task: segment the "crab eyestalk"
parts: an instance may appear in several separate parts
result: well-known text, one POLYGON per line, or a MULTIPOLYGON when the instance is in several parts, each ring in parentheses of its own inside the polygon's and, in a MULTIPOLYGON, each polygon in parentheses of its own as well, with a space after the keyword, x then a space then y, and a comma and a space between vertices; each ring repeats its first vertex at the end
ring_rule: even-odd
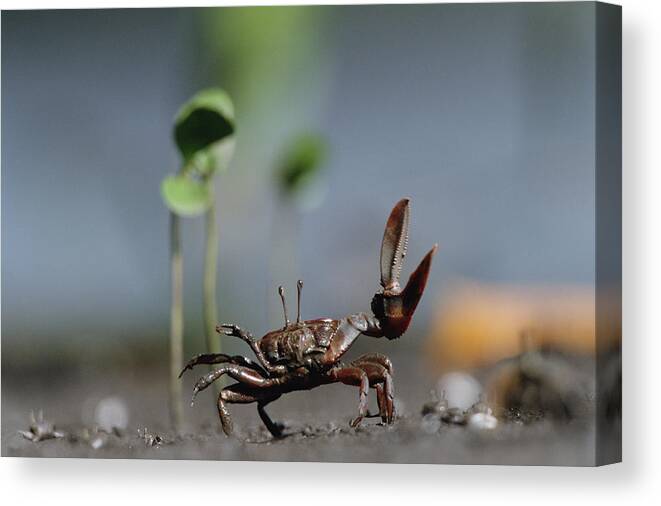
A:
POLYGON ((280 296, 282 304, 284 316, 285 325, 284 326, 285 330, 290 325, 290 321, 288 317, 287 305, 286 304, 285 293, 283 285, 278 287, 278 292, 280 296))
POLYGON ((371 306, 374 314, 380 322, 383 335, 390 339, 400 337, 407 329, 426 286, 432 259, 437 249, 437 244, 427 253, 407 282, 406 287, 402 290, 399 283, 403 262, 406 255, 408 243, 409 209, 409 199, 402 199, 394 207, 387 221, 381 248, 381 281, 382 291, 374 296, 371 306))
POLYGON ((303 281, 298 279, 297 284, 297 318, 296 323, 298 326, 301 322, 301 294, 303 286, 303 281))

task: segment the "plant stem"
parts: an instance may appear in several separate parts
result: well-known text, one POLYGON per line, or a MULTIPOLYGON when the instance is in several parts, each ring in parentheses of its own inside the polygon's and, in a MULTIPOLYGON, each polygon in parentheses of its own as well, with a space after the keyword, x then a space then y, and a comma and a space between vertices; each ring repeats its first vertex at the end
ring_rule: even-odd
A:
MULTIPOLYGON (((206 213, 206 243, 204 269, 203 290, 203 314, 207 348, 207 353, 219 353, 221 348, 219 339, 215 331, 217 320, 216 282, 217 268, 218 244, 218 236, 216 220, 216 216, 215 195, 212 195, 211 204, 206 213)), ((220 390, 220 386, 219 382, 215 382, 214 387, 218 393, 220 390)), ((209 367, 213 370, 213 365, 209 367)))
POLYGON ((183 359, 183 263, 181 243, 180 219, 176 214, 170 212, 170 247, 171 269, 171 300, 170 323, 170 401, 171 421, 176 431, 181 429, 183 420, 182 387, 178 375, 182 367, 183 359))

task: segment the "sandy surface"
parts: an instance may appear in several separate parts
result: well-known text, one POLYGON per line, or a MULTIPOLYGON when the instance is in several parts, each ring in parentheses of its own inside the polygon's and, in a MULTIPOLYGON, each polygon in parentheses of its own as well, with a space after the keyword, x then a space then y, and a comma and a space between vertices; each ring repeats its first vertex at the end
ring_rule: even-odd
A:
MULTIPOLYGON (((268 407, 272 418, 286 423, 285 438, 275 441, 261 424, 254 405, 230 405, 238 438, 227 438, 222 434, 215 410, 213 394, 210 389, 200 394, 193 408, 185 407, 186 425, 179 435, 170 430, 167 415, 166 371, 160 368, 107 370, 94 367, 78 369, 70 373, 32 374, 20 378, 3 373, 2 396, 2 456, 182 459, 357 462, 552 465, 593 465, 596 432, 590 419, 561 423, 542 420, 527 424, 501 421, 495 430, 480 431, 444 424, 434 427, 424 424, 420 412, 435 381, 434 377, 414 366, 417 362, 409 357, 394 357, 399 418, 392 426, 384 426, 377 418, 365 420, 359 429, 350 429, 349 422, 357 410, 357 390, 343 385, 328 385, 309 392, 297 392, 283 397, 268 407), (66 437, 37 442, 27 441, 18 431, 28 429, 30 410, 40 410, 66 437), (126 420, 124 429, 108 432, 96 429, 99 402, 110 397, 125 407, 126 420)), ((197 375, 193 373, 185 377, 186 398, 197 375)), ((371 390, 370 410, 377 411, 374 396, 371 390)))

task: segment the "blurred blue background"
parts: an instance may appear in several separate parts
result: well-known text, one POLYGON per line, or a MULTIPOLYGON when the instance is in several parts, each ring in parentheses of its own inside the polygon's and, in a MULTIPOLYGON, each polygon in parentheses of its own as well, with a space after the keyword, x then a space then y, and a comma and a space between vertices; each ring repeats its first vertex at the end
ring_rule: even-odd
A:
MULTIPOLYGON (((160 180, 180 167, 171 134, 172 119, 179 105, 200 88, 218 84, 235 98, 238 133, 237 153, 232 167, 217 180, 220 235, 219 312, 222 321, 236 321, 259 334, 280 323, 275 286, 283 282, 293 294, 297 276, 305 280, 303 316, 339 316, 367 309, 378 284, 378 255, 383 227, 391 206, 404 195, 412 198, 411 238, 405 277, 434 242, 440 244, 427 293, 414 324, 422 335, 444 290, 457 277, 504 283, 594 283, 595 71, 594 4, 563 4, 517 4, 56 11, 2 12, 2 363, 65 348, 80 357, 101 349, 110 352, 142 346, 167 346, 169 297, 168 215, 159 195, 160 180), (273 180, 278 158, 291 135, 308 130, 324 134, 331 150, 321 179, 301 203, 287 205, 279 196, 273 180)), ((186 340, 190 351, 202 349, 201 286, 203 219, 185 220, 186 340)))

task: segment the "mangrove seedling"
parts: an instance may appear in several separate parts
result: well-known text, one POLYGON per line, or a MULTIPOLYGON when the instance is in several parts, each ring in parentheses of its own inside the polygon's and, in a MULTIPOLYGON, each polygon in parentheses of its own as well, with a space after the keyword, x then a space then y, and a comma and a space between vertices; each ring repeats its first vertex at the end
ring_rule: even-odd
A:
POLYGON ((312 185, 317 179, 327 154, 327 144, 321 136, 314 134, 306 133, 295 138, 288 147, 277 170, 277 178, 281 193, 286 199, 296 199, 301 197, 312 185))
POLYGON ((180 217, 192 217, 204 214, 206 221, 206 240, 203 287, 203 317, 208 353, 219 352, 220 342, 214 338, 217 316, 216 285, 216 271, 218 248, 214 186, 214 175, 220 170, 226 169, 233 154, 235 143, 235 128, 233 104, 227 93, 221 89, 213 88, 200 91, 181 107, 174 119, 174 140, 182 158, 181 168, 177 174, 167 176, 161 183, 161 194, 170 212, 171 311, 170 316, 170 402, 172 423, 178 428, 182 426, 183 410, 181 399, 181 385, 177 377, 183 361, 183 265, 180 217))

